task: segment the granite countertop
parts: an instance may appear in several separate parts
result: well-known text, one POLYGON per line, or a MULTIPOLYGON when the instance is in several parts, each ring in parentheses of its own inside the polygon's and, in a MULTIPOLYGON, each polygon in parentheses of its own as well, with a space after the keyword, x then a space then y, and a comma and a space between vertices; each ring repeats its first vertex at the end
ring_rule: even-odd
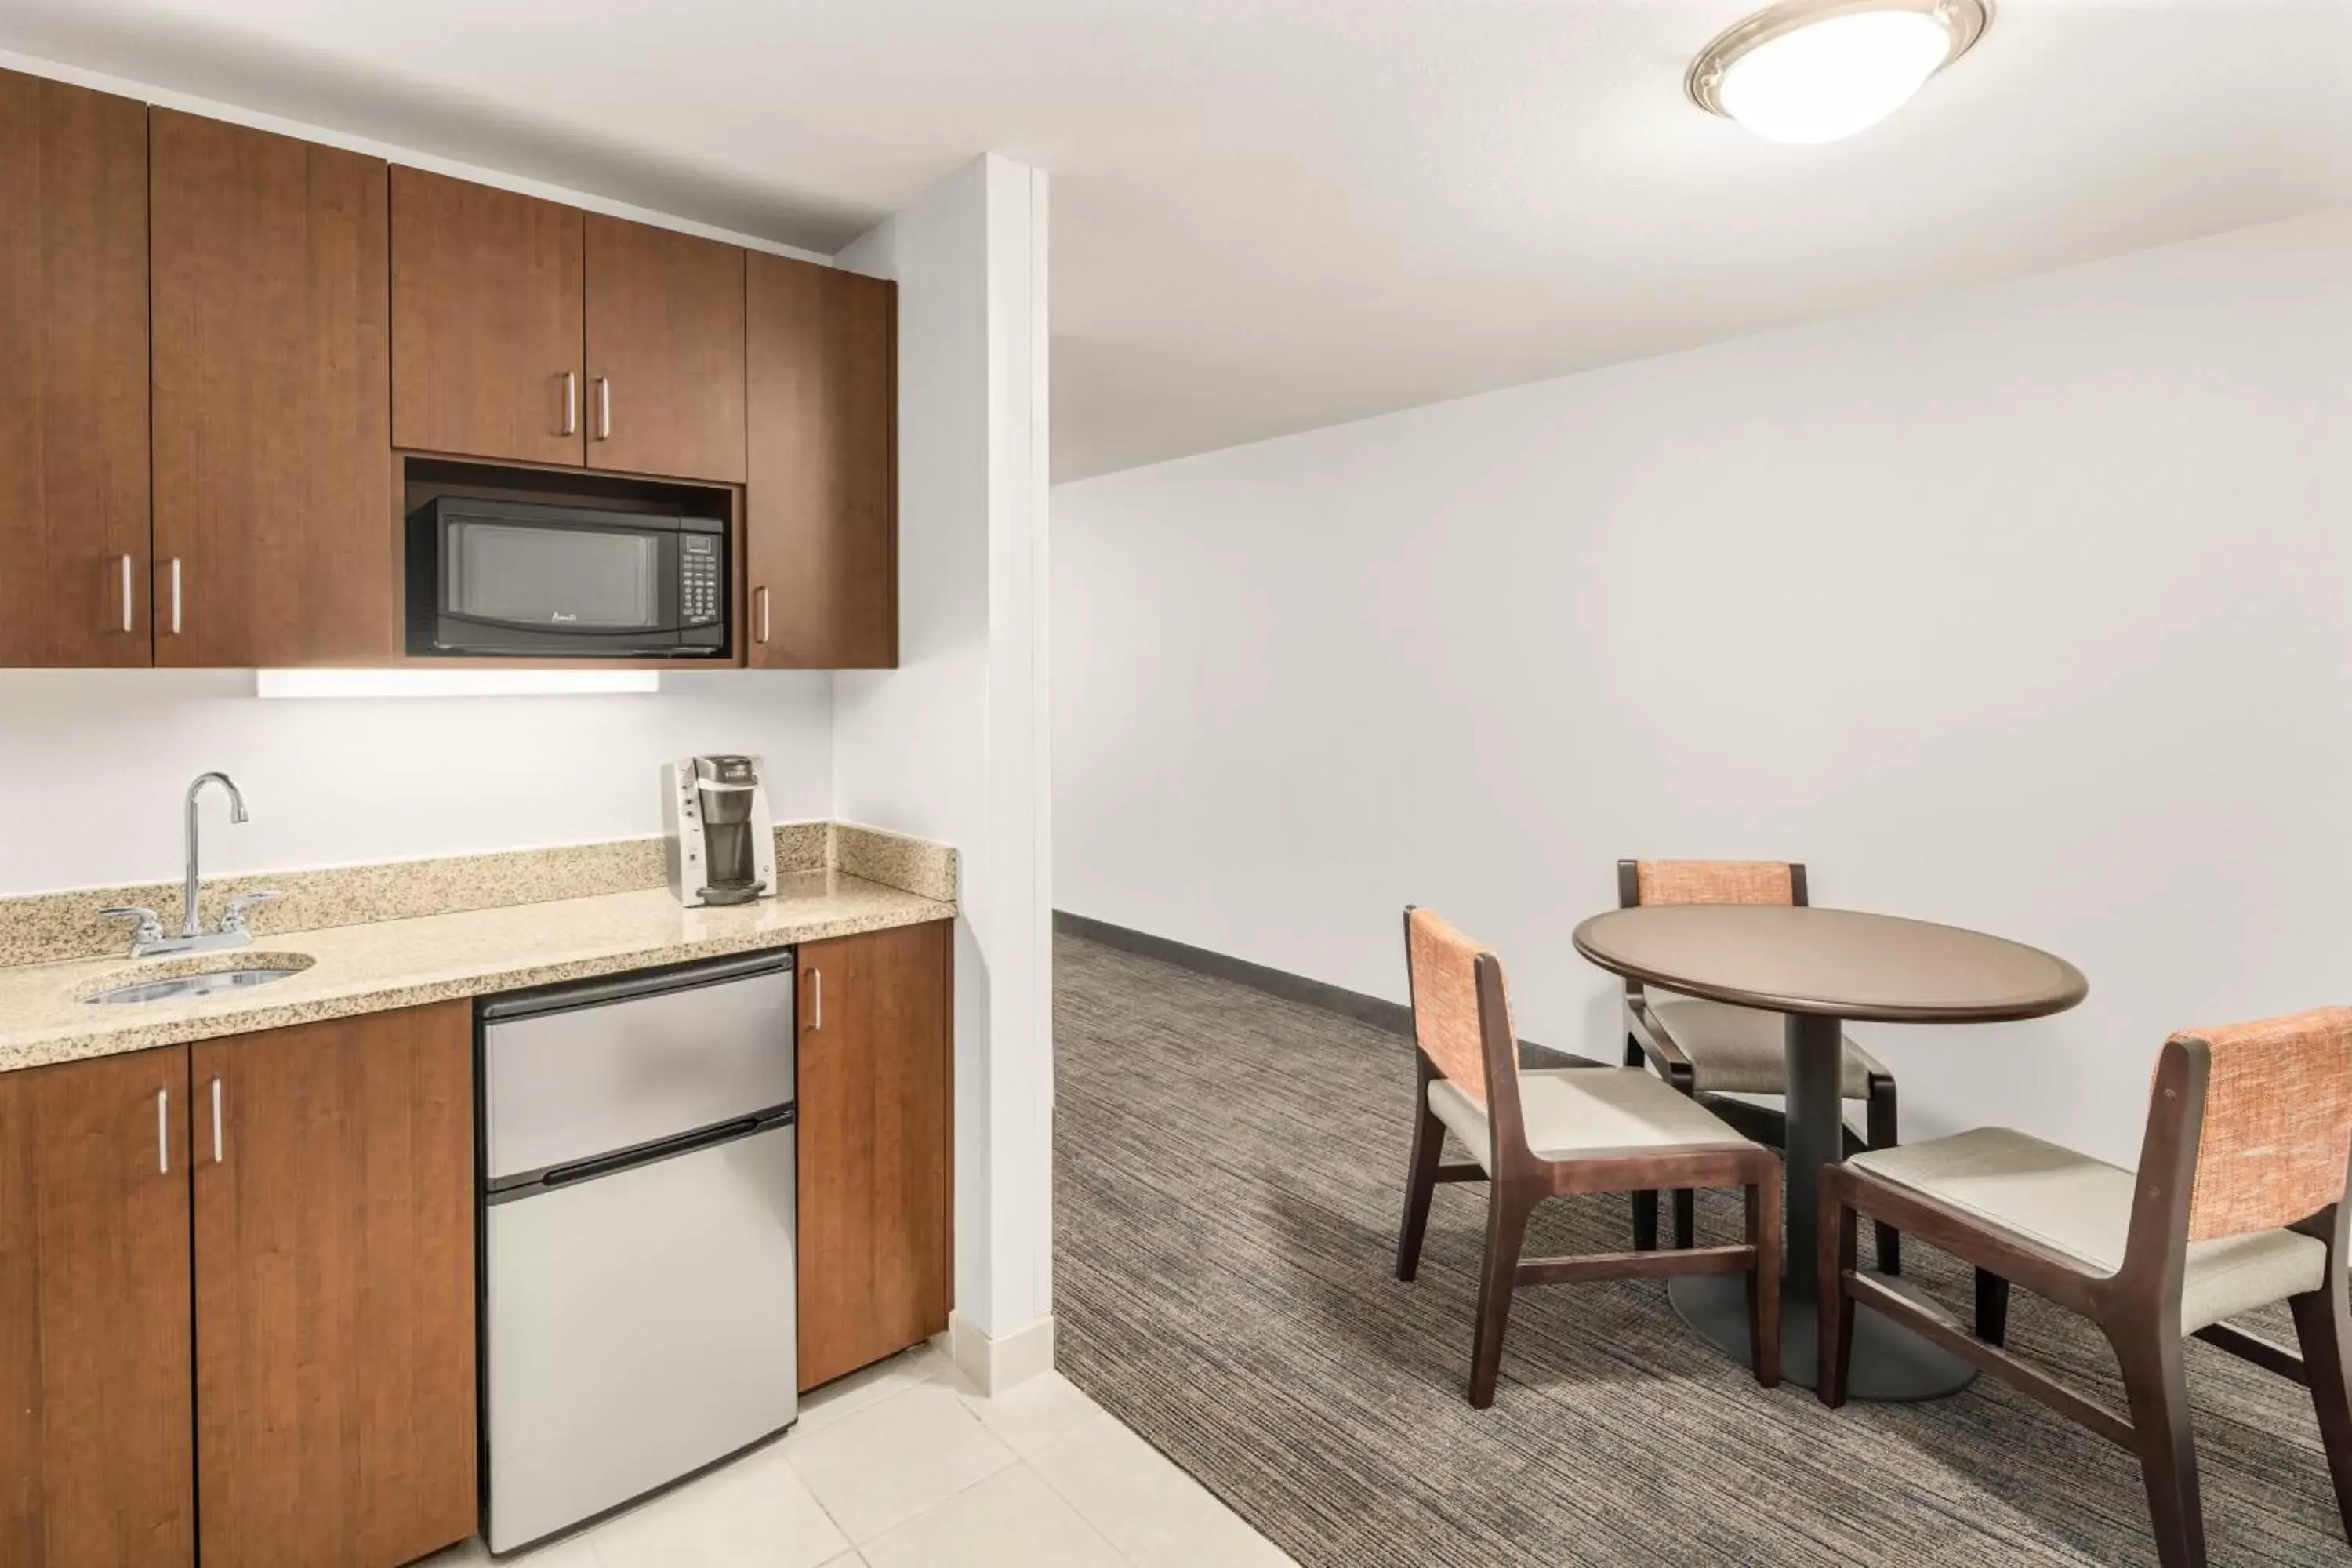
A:
POLYGON ((898 927, 953 917, 956 906, 829 868, 782 873, 777 897, 730 908, 684 909, 665 888, 262 935, 248 947, 147 960, 92 959, 0 968, 0 1072, 15 1069, 898 927), (312 961, 297 974, 236 993, 151 1005, 96 1005, 82 998, 118 984, 241 965, 260 965, 287 953, 312 961))

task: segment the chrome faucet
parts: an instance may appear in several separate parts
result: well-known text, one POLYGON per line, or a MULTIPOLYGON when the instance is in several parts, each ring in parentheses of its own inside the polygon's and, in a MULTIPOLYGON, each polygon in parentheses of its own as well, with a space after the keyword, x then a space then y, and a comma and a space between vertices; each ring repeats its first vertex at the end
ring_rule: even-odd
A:
POLYGON ((188 786, 184 804, 184 878, 183 926, 177 935, 166 935, 154 910, 136 906, 111 906, 99 911, 100 917, 137 920, 131 956, 136 958, 179 952, 192 952, 245 944, 252 939, 244 916, 250 906, 282 897, 277 889, 257 889, 232 899, 215 933, 202 932, 198 912, 200 868, 199 798, 206 784, 216 783, 229 795, 231 822, 238 825, 249 820, 240 790, 226 773, 212 770, 200 775, 188 786))
POLYGON ((194 779, 185 794, 184 805, 184 861, 183 939, 194 939, 201 935, 198 912, 200 847, 199 798, 207 784, 218 783, 229 795, 231 824, 239 826, 249 820, 240 790, 225 772, 206 772, 194 779))

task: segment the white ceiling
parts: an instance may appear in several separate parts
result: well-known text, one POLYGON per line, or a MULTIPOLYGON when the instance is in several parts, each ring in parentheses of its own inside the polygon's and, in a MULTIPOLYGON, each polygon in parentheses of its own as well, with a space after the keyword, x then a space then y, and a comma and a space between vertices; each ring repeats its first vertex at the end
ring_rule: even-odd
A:
POLYGON ((0 47, 521 174, 780 240, 831 250, 981 150, 997 149, 1052 173, 1056 477, 1076 477, 1701 342, 1802 318, 2352 202, 2352 107, 2342 89, 2352 26, 2347 0, 2003 0, 1982 44, 1895 119, 1851 142, 1820 149, 1769 145, 1688 106, 1679 83, 1687 58, 1751 0, 9 0, 0 7, 0 47))

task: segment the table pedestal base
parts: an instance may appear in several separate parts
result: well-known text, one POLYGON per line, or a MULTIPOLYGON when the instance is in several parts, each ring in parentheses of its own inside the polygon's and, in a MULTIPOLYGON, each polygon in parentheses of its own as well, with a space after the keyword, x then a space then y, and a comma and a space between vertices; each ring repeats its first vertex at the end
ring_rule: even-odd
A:
MULTIPOLYGON (((1962 1390, 1977 1377, 1976 1369, 1866 1308, 1855 1303, 1848 1394, 1853 1400, 1910 1402, 1941 1397, 1962 1390)), ((1703 1338, 1744 1367, 1751 1363, 1745 1284, 1740 1275, 1683 1276, 1669 1280, 1668 1296, 1678 1316, 1703 1338)), ((1808 1389, 1818 1386, 1818 1305, 1813 1299, 1784 1292, 1781 1303, 1783 1381, 1808 1389)), ((1918 1301, 1928 1300, 1901 1279, 1872 1273, 1871 1279, 1918 1301)))

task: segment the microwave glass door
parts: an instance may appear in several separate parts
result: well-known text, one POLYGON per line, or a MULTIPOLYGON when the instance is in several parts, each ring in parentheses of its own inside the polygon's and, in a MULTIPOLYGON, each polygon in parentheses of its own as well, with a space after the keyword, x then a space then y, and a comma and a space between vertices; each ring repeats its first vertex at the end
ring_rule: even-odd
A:
POLYGON ((653 533, 452 520, 445 542, 444 613, 470 620, 599 633, 656 632, 665 629, 660 579, 663 541, 653 533))

